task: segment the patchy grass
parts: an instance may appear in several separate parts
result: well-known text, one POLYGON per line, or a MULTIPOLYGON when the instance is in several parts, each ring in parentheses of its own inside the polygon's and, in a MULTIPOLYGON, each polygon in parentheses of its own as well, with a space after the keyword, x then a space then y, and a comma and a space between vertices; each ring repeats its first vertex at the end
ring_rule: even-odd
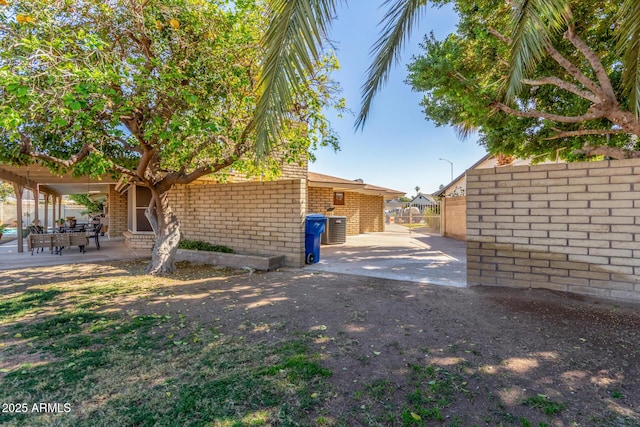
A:
POLYGON ((585 337, 586 325, 598 327, 589 310, 587 321, 577 322, 575 317, 561 317, 555 324, 544 318, 559 309, 524 316, 512 306, 506 307, 473 293, 426 286, 398 289, 398 285, 352 276, 335 276, 288 269, 261 275, 180 263, 177 273, 163 278, 144 275, 145 264, 119 262, 5 271, 0 276, 0 404, 0 425, 14 426, 331 426, 340 427, 363 426, 511 426, 534 427, 581 425, 640 427, 637 409, 637 315, 620 318, 583 340, 594 345, 575 347, 576 331, 585 337), (611 353, 608 348, 628 349, 628 354, 611 353), (605 359, 609 369, 599 369, 605 359))
POLYGON ((539 394, 538 395, 524 399, 522 403, 532 408, 538 409, 542 412, 547 415, 554 415, 559 413, 566 407, 566 403, 556 402, 552 400, 547 396, 539 394))
MULTIPOLYGON (((297 339, 249 342, 241 335, 226 335, 210 324, 200 324, 187 313, 170 313, 165 304, 157 304, 157 313, 133 314, 115 307, 130 300, 149 299, 155 294, 154 281, 172 282, 197 279, 198 273, 159 279, 125 273, 90 277, 84 282, 59 280, 51 287, 41 283, 39 290, 20 284, 15 288, 24 290, 0 295, 0 334, 3 356, 0 367, 3 386, 0 390, 0 402, 18 403, 0 414, 0 424, 37 426, 59 423, 77 426, 113 425, 206 425, 225 426, 256 425, 295 425, 304 420, 318 402, 313 396, 326 386, 324 380, 332 373, 320 365, 318 356, 311 351, 309 338, 300 333, 297 339), (38 412, 39 403, 48 403, 47 413, 38 412)), ((220 279, 230 272, 220 272, 220 279)))
POLYGON ((337 425, 350 425, 355 419, 363 425, 398 426, 419 426, 440 425, 446 421, 445 425, 452 426, 463 425, 461 420, 458 416, 447 413, 447 408, 457 400, 461 398, 469 398, 471 394, 467 387, 467 382, 462 374, 457 371, 463 367, 455 367, 451 370, 432 365, 409 365, 408 379, 409 385, 402 388, 388 379, 378 379, 366 384, 358 391, 354 393, 353 398, 356 403, 337 425), (403 406, 398 408, 397 402, 404 402, 403 406))

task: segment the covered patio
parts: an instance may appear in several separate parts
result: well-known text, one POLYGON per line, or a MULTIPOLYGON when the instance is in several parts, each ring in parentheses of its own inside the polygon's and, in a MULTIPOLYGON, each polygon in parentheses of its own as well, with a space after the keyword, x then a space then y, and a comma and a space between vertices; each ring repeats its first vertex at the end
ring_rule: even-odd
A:
MULTIPOLYGON (((119 229, 126 227, 126 197, 124 205, 124 212, 115 217, 123 217, 122 224, 109 224, 114 215, 108 216, 110 194, 120 196, 115 190, 117 182, 109 176, 104 176, 97 179, 90 179, 86 177, 75 178, 69 175, 58 175, 54 174, 44 167, 39 165, 19 166, 0 164, 0 180, 4 181, 13 185, 16 202, 16 214, 17 238, 14 242, 16 253, 23 253, 26 243, 21 237, 21 230, 33 225, 40 225, 45 231, 50 230, 63 219, 62 202, 62 195, 87 194, 91 198, 104 198, 108 213, 104 215, 106 224, 111 231, 111 237, 117 237, 119 229), (23 208, 26 192, 31 192, 34 206, 33 215, 29 212, 28 221, 24 221, 25 215, 23 208)), ((0 247, 11 244, 10 242, 4 244, 0 247)))
MULTIPOLYGON (((0 271, 5 270, 45 266, 49 266, 67 264, 83 264, 108 261, 144 259, 150 258, 151 254, 150 250, 131 249, 124 244, 124 237, 120 237, 109 239, 102 239, 100 242, 100 250, 97 250, 93 242, 88 245, 84 254, 76 246, 63 249, 62 255, 58 255, 47 250, 31 255, 31 253, 26 251, 23 253, 18 252, 18 240, 14 240, 6 242, 0 245, 0 271)), ((26 246, 26 239, 22 244, 26 246)))

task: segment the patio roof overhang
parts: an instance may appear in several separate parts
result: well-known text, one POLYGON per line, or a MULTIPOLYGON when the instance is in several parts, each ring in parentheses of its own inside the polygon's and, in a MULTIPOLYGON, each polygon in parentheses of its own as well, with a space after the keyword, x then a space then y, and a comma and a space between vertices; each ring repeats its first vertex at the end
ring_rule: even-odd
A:
POLYGON ((107 193, 109 184, 116 184, 118 181, 113 179, 109 176, 104 176, 98 179, 90 179, 86 177, 75 178, 69 175, 64 175, 60 176, 52 173, 47 168, 38 165, 20 166, 13 166, 0 163, 0 180, 18 184, 31 189, 38 189, 39 192, 57 196, 72 194, 103 193, 107 193))

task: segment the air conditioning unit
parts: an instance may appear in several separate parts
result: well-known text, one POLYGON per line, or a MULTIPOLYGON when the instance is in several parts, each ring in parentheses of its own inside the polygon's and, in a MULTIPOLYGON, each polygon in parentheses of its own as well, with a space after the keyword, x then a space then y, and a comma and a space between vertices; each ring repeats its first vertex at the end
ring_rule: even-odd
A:
POLYGON ((321 239, 321 243, 330 245, 333 244, 341 244, 346 242, 346 222, 347 218, 343 216, 327 216, 327 222, 324 233, 322 235, 321 239))

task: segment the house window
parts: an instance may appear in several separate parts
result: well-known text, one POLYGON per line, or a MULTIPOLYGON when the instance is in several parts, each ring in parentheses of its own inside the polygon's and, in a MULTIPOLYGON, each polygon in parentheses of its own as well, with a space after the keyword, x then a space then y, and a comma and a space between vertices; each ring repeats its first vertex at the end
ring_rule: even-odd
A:
POLYGON ((345 203, 345 197, 344 192, 334 192, 333 203, 335 205, 344 205, 345 203))
POLYGON ((128 195, 129 214, 128 217, 128 227, 131 232, 149 232, 153 231, 151 225, 145 215, 145 211, 151 200, 151 192, 148 188, 139 186, 133 186, 129 188, 128 195))

